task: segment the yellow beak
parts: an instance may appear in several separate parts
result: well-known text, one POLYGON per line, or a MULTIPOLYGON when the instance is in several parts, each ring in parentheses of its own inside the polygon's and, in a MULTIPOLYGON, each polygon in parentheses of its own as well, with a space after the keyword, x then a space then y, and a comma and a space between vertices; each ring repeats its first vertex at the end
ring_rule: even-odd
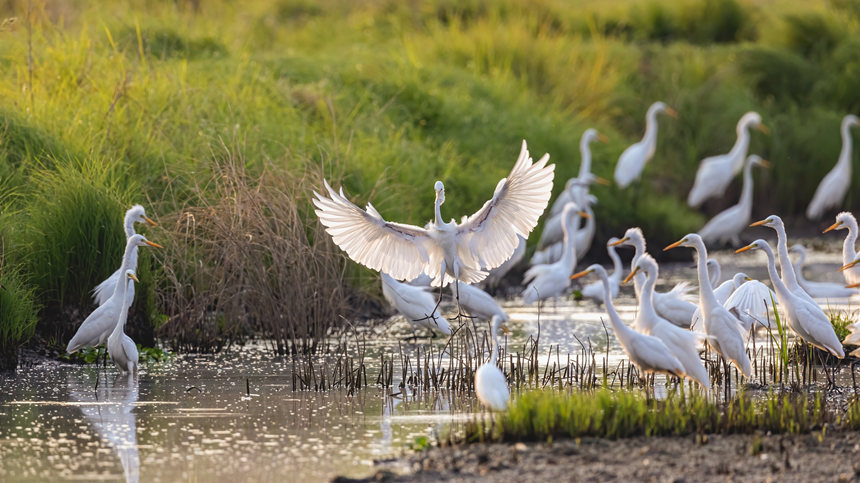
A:
POLYGON ((769 221, 767 219, 763 219, 755 222, 749 225, 751 227, 759 226, 763 225, 769 221))
POLYGON ((143 241, 148 245, 152 247, 159 248, 163 248, 162 246, 156 243, 146 240, 143 241))
POLYGON ((597 140, 600 142, 604 143, 608 143, 609 142, 609 138, 606 135, 602 134, 598 134, 597 140))
POLYGON ((158 226, 156 222, 149 218, 144 216, 144 219, 149 225, 154 226, 158 226))
POLYGON ((827 233, 827 232, 831 231, 840 227, 842 223, 841 222, 837 222, 835 223, 827 228, 827 229, 823 231, 823 233, 827 233))
POLYGON ((635 275, 639 270, 638 266, 637 268, 631 271, 628 275, 622 282, 623 285, 625 285, 629 283, 629 282, 635 275))
POLYGON ((839 271, 843 271, 851 268, 860 263, 860 260, 855 260, 841 267, 839 271))
POLYGON ((627 237, 623 237, 625 238, 620 239, 613 243, 609 244, 609 246, 613 246, 611 247, 617 246, 627 241, 628 241, 629 238, 627 237))
POLYGON ((772 166, 770 162, 764 159, 760 159, 759 164, 759 166, 766 168, 770 168, 772 166))
POLYGON ((601 177, 595 176, 595 182, 602 185, 607 186, 611 185, 610 184, 610 181, 606 179, 601 177))
POLYGON ((770 134, 770 130, 767 126, 763 124, 759 124, 758 127, 759 130, 766 135, 768 135, 770 134))
POLYGON ((666 107, 665 112, 668 115, 673 118, 678 119, 679 117, 679 113, 674 109, 670 107, 666 107))
POLYGON ((663 251, 667 251, 667 250, 675 248, 681 245, 684 241, 684 239, 682 239, 664 248, 663 251))
POLYGON ((844 286, 847 288, 856 288, 860 287, 860 282, 852 284, 851 284, 844 286))
POLYGON ((736 250, 735 252, 736 254, 740 253, 745 252, 754 248, 753 244, 746 246, 736 250))
POLYGON ((571 279, 577 279, 582 277, 586 275, 591 272, 589 270, 586 270, 576 273, 569 278, 571 279))
POLYGON ((128 273, 128 278, 132 279, 133 280, 137 283, 140 283, 138 277, 133 273, 128 273))

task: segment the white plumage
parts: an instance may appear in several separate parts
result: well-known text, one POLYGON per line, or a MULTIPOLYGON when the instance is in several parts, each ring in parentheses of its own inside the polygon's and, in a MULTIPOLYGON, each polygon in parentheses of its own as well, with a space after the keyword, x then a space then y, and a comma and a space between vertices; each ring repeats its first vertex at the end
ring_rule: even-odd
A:
POLYGON ((502 279, 523 259, 527 248, 526 239, 522 236, 518 235, 519 243, 510 257, 500 265, 488 271, 488 275, 483 281, 484 286, 490 287, 494 287, 499 284, 502 279))
POLYGON ((739 234, 748 226, 751 217, 753 196, 753 181, 752 166, 769 167, 768 162, 755 155, 750 155, 747 159, 744 167, 742 192, 738 203, 715 215, 698 233, 706 243, 730 243, 736 246, 740 244, 739 234))
POLYGON ((444 186, 440 180, 435 183, 436 198, 434 220, 423 227, 386 221, 370 203, 364 211, 349 201, 341 191, 337 192, 325 182, 328 198, 314 191, 316 213, 337 245, 343 249, 355 261, 377 271, 385 272, 399 280, 413 279, 424 272, 433 278, 433 286, 440 286, 446 284, 445 275, 467 283, 479 283, 488 273, 483 269, 492 269, 509 259, 519 243, 519 236, 526 237, 535 226, 546 207, 551 193, 555 165, 547 165, 549 154, 544 155, 538 162, 533 162, 524 140, 519 157, 509 176, 498 183, 493 196, 480 210, 458 225, 453 219, 447 223, 443 221, 440 208, 444 201, 444 186))
POLYGON ((138 280, 132 270, 125 270, 126 283, 120 285, 119 290, 121 294, 121 309, 112 331, 107 340, 107 348, 111 359, 122 373, 133 373, 138 369, 139 354, 135 343, 129 336, 125 334, 123 329, 127 318, 129 308, 129 304, 127 299, 130 287, 138 280))
MULTIPOLYGON (((616 252, 615 243, 620 239, 613 237, 607 241, 607 251, 613 263, 613 270, 611 275, 609 275, 607 280, 610 288, 610 296, 613 301, 618 294, 623 267, 620 258, 616 252)), ((582 288, 581 293, 584 298, 589 298, 599 305, 605 301, 605 294, 602 279, 588 284, 582 288)))
POLYGON ((500 317, 494 315, 491 321, 492 333, 492 353, 490 361, 480 366, 475 373, 475 390, 478 398, 484 405, 492 409, 501 411, 506 409, 510 396, 505 377, 501 371, 496 365, 498 358, 499 345, 498 340, 498 331, 503 321, 500 317))
POLYGON ((415 328, 426 328, 432 330, 438 330, 446 335, 450 335, 451 331, 448 321, 440 315, 436 307, 435 299, 429 291, 429 287, 416 286, 397 281, 387 274, 381 273, 383 295, 415 328))
POLYGON ((553 264, 534 265, 525 272, 523 283, 528 284, 522 293, 524 304, 528 305, 538 300, 543 300, 560 296, 566 291, 570 284, 570 277, 576 265, 576 258, 574 242, 570 229, 578 224, 581 214, 573 203, 568 203, 563 211, 564 250, 561 258, 553 264))
POLYGON ((797 280, 789 255, 788 249, 787 234, 782 219, 776 215, 771 215, 766 218, 751 224, 750 226, 766 226, 774 229, 777 233, 777 250, 781 273, 783 282, 791 292, 813 305, 817 306, 817 302, 801 287, 797 280))
MULTIPOLYGON (((154 221, 146 216, 144 208, 140 205, 133 205, 126 213, 124 217, 124 230, 127 239, 136 234, 134 227, 134 223, 146 223, 156 227, 157 225, 154 221)), ((97 305, 102 305, 109 299, 114 292, 117 283, 120 279, 123 273, 118 268, 115 272, 93 289, 93 298, 97 305)), ((135 247, 129 256, 128 265, 128 269, 137 271, 138 253, 137 247, 135 247)), ((128 297, 128 304, 131 305, 134 298, 134 289, 132 284, 128 297)))
POLYGON ((645 165, 654 155, 657 143, 657 113, 664 112, 672 117, 678 117, 677 112, 669 107, 664 103, 659 101, 652 104, 649 108, 646 115, 646 130, 642 140, 628 147, 620 156, 615 168, 614 178, 619 187, 624 188, 640 177, 645 165))
POLYGON ((852 126, 860 125, 860 119, 852 113, 844 117, 841 123, 840 129, 842 140, 842 146, 838 160, 836 164, 821 181, 806 211, 806 217, 812 220, 820 218, 826 210, 838 207, 844 198, 850 185, 852 173, 852 139, 850 131, 852 126))
POLYGON ((733 178, 741 169, 749 147, 750 137, 748 129, 752 126, 766 133, 767 129, 761 122, 761 116, 755 112, 747 112, 742 116, 737 125, 737 140, 728 154, 708 157, 702 160, 696 174, 694 185, 688 196, 688 205, 693 207, 700 206, 706 199, 716 196, 721 196, 733 178))
MULTIPOLYGON (((459 283, 459 301, 461 306, 471 315, 479 318, 490 319, 494 316, 498 316, 504 322, 509 321, 509 317, 495 300, 492 296, 475 286, 463 283, 459 283)), ((453 295, 456 295, 456 290, 453 284, 450 287, 453 295)))
MULTIPOLYGON (((843 243, 843 264, 849 264, 855 260, 860 255, 855 248, 858 236, 858 225, 856 220, 852 213, 848 212, 841 212, 836 217, 836 222, 825 230, 824 233, 834 230, 848 229, 848 232, 843 243)), ((855 284, 860 282, 860 266, 855 265, 850 268, 842 270, 843 276, 848 284, 855 284)))
POLYGON ((795 244, 790 247, 789 252, 798 255, 792 265, 795 273, 796 278, 799 284, 808 294, 814 298, 845 298, 850 297, 858 293, 857 289, 848 288, 839 283, 821 282, 807 281, 803 273, 806 257, 806 250, 801 244, 795 244))
POLYGON ((563 190, 553 203, 549 211, 550 216, 560 214, 564 206, 567 202, 580 200, 582 199, 578 194, 588 195, 589 185, 593 182, 607 184, 607 181, 593 175, 591 171, 592 157, 590 146, 593 141, 608 142, 607 138, 595 129, 590 128, 585 130, 580 141, 581 162, 577 177, 568 179, 563 190))
POLYGON ((768 286, 758 280, 754 280, 742 273, 738 273, 735 277, 736 288, 723 304, 741 323, 740 329, 743 336, 748 337, 752 328, 769 327, 774 319, 770 316, 774 310, 774 303, 778 299, 768 286))

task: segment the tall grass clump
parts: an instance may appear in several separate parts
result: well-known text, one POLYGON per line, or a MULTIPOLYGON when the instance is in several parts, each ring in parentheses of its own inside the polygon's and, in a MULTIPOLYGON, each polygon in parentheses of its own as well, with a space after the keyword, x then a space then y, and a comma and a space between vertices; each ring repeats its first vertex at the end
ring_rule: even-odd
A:
POLYGON ((319 177, 291 172, 268 165, 259 176, 248 173, 239 148, 226 147, 212 161, 211 178, 197 186, 189 203, 165 221, 163 271, 161 305, 169 319, 159 332, 175 347, 198 350, 216 350, 256 334, 271 339, 278 353, 313 353, 333 328, 343 326, 341 317, 351 316, 350 293, 345 280, 345 258, 332 242, 311 210, 311 189, 322 185, 319 177))
POLYGON ((25 282, 20 271, 8 267, 0 261, 0 370, 14 369, 17 363, 17 356, 18 348, 29 340, 35 330, 38 317, 38 307, 34 288, 25 282))

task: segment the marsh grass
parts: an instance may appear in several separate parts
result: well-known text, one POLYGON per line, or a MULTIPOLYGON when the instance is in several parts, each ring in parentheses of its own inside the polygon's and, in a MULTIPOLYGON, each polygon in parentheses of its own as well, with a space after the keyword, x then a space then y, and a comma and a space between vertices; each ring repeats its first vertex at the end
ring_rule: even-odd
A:
POLYGON ((34 287, 26 283, 20 271, 10 267, 0 257, 0 370, 14 369, 17 363, 17 352, 19 347, 27 342, 34 332, 38 318, 38 304, 34 287))

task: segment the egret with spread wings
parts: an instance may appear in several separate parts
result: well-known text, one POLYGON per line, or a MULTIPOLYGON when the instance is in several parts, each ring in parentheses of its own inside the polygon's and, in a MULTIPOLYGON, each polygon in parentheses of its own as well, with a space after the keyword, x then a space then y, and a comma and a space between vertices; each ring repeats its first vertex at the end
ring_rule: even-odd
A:
POLYGON ((535 163, 530 156, 524 140, 519 157, 509 176, 498 182, 493 196, 480 210, 459 224, 452 220, 444 223, 440 208, 445 200, 444 187, 441 181, 436 181, 435 219, 423 227, 386 221, 370 203, 364 211, 348 200, 341 189, 338 193, 325 182, 328 197, 315 192, 316 213, 336 244, 344 250, 355 261, 372 269, 388 273, 396 279, 406 280, 415 278, 423 272, 431 277, 433 286, 444 286, 448 281, 445 276, 467 283, 477 283, 486 277, 488 270, 500 265, 510 257, 519 243, 518 236, 527 237, 546 208, 551 194, 555 165, 547 165, 549 154, 545 155, 535 163))

